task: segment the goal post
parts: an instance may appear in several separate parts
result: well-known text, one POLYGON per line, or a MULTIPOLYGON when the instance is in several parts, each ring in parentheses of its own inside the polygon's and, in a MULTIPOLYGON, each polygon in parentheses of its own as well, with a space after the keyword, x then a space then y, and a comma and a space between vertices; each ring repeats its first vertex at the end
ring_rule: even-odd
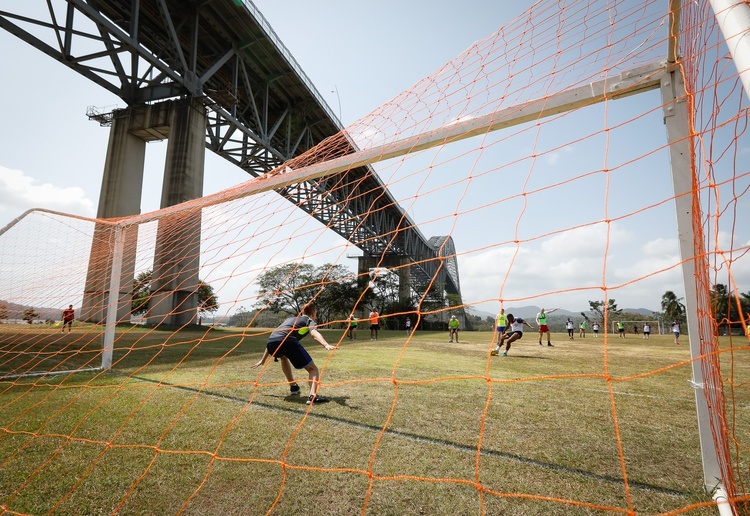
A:
MULTIPOLYGON (((619 322, 623 324, 626 334, 637 334, 642 335, 644 332, 644 326, 648 324, 650 327, 650 335, 659 335, 664 334, 661 322, 656 320, 621 320, 619 322)), ((611 322, 611 333, 618 333, 618 321, 612 321, 611 322)))

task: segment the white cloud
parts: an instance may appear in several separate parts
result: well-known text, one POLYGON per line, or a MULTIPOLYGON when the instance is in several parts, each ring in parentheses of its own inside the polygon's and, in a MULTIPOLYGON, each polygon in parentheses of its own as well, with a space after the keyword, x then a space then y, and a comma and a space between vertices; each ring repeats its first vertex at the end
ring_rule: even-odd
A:
POLYGON ((41 183, 32 177, 19 170, 15 170, 0 166, 0 217, 9 221, 31 208, 41 208, 89 217, 95 216, 95 203, 90 199, 86 198, 84 190, 79 187, 65 187, 52 184, 47 182, 41 183))
POLYGON ((567 155, 573 153, 573 146, 569 145, 566 145, 562 147, 546 154, 545 159, 545 163, 550 166, 553 166, 560 162, 563 157, 563 155, 567 155))
POLYGON ((539 245, 525 245, 516 255, 514 246, 506 246, 478 253, 464 255, 459 258, 459 272, 464 302, 477 305, 481 309, 494 310, 501 291, 503 299, 517 299, 511 305, 559 306, 571 310, 587 309, 589 300, 604 299, 603 284, 608 287, 607 297, 615 299, 620 308, 647 308, 658 310, 661 297, 666 290, 683 291, 679 252, 676 239, 658 239, 637 243, 635 233, 613 225, 609 235, 610 243, 606 260, 604 255, 606 232, 606 225, 597 225, 579 228, 547 238, 539 245), (511 273, 506 274, 512 261, 511 273))

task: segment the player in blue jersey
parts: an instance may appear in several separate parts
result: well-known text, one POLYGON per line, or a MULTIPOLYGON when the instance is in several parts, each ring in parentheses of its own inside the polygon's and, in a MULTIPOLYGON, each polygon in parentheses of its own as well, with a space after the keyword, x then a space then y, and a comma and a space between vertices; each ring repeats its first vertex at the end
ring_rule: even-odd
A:
POLYGON ((302 315, 287 318, 269 337, 263 357, 251 367, 256 368, 262 366, 270 355, 281 362, 281 368, 289 383, 291 394, 300 394, 300 387, 295 381, 292 368, 308 370, 308 381, 310 388, 307 404, 329 402, 328 398, 318 395, 319 371, 312 358, 299 341, 309 333, 315 341, 322 345, 327 350, 332 350, 336 347, 329 345, 320 333, 314 320, 316 316, 316 306, 311 302, 303 308, 302 315))

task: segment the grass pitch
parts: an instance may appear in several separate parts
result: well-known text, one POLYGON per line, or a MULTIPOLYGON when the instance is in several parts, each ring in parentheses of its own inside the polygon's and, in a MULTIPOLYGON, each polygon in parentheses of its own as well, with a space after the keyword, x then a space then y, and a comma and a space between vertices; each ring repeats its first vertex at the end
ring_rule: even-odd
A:
MULTIPOLYGON (((332 402, 308 407, 303 396, 291 396, 279 365, 270 360, 262 370, 249 368, 261 355, 268 330, 194 330, 171 333, 142 328, 119 329, 112 370, 6 379, 0 381, 0 506, 12 514, 395 514, 658 514, 663 513, 716 514, 704 489, 688 340, 676 347, 671 336, 575 338, 553 333, 554 348, 540 347, 533 332, 514 344, 508 357, 490 357, 490 333, 460 332, 461 343, 449 343, 447 333, 381 332, 377 342, 361 329, 358 340, 347 340, 341 331, 323 330, 326 339, 341 346, 329 353, 309 338, 303 342, 323 372, 321 390, 332 402)), ((53 329, 9 328, 0 325, 0 372, 35 370, 54 363, 60 371, 98 365, 102 329, 81 327, 64 336, 53 329)), ((727 380, 732 438, 746 445, 750 423, 742 414, 750 396, 742 386, 748 379, 747 343, 723 341, 722 368, 727 380)), ((737 472, 741 476, 747 467, 737 452, 737 472)), ((305 392, 305 371, 296 372, 305 392)))

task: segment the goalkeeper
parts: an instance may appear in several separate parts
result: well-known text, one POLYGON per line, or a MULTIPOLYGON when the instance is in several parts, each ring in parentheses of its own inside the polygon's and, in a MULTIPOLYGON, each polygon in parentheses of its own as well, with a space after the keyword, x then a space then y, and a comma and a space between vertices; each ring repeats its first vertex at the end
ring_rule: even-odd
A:
POLYGON ((300 387, 295 381, 292 369, 292 365, 296 369, 304 369, 308 371, 308 381, 310 388, 307 404, 315 404, 329 402, 328 398, 318 395, 319 371, 311 357, 299 341, 309 333, 312 338, 328 350, 332 350, 336 347, 329 345, 320 333, 314 320, 316 316, 316 307, 311 301, 302 309, 302 315, 288 318, 269 336, 264 353, 261 359, 250 367, 255 368, 262 366, 269 356, 273 356, 275 360, 280 361, 282 370, 290 385, 290 391, 292 395, 300 393, 300 387))

